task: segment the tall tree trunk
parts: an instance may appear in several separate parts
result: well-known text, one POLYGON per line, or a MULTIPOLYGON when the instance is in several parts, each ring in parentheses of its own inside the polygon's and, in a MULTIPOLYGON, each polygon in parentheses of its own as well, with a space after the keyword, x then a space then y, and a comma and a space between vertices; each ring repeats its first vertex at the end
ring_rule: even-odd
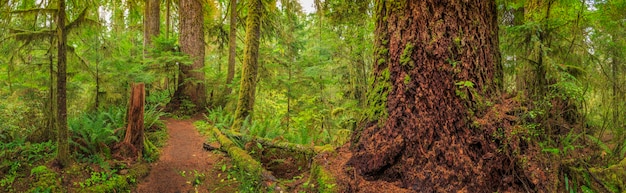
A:
POLYGON ((263 10, 263 4, 261 0, 252 0, 248 2, 248 14, 246 24, 246 32, 244 56, 241 80, 239 93, 239 97, 235 114, 235 119, 231 129, 239 130, 244 120, 252 114, 254 105, 258 66, 258 56, 260 33, 260 26, 263 10))
POLYGON ((174 95, 174 99, 169 104, 171 110, 184 110, 190 113, 203 109, 205 107, 207 95, 205 85, 205 75, 203 70, 204 66, 205 48, 203 22, 203 13, 202 2, 198 0, 179 0, 180 32, 179 40, 181 51, 191 57, 194 62, 190 65, 181 65, 179 68, 180 72, 180 76, 178 81, 179 85, 174 95), (193 109, 180 109, 181 101, 188 100, 194 105, 193 109))
POLYGON ((166 24, 165 37, 169 39, 170 28, 171 24, 171 0, 166 0, 166 24))
POLYGON ((491 134, 496 128, 473 126, 472 121, 485 113, 481 105, 499 95, 499 59, 497 14, 495 1, 433 0, 414 1, 410 0, 399 1, 377 0, 375 8, 376 12, 374 83, 368 94, 367 122, 362 131, 356 131, 353 137, 357 142, 354 147, 354 153, 349 163, 359 173, 369 179, 379 179, 389 181, 398 181, 404 187, 417 192, 493 192, 508 186, 503 179, 502 163, 511 163, 505 158, 497 156, 498 147, 491 134))
POLYGON ((232 87, 231 89, 230 86, 234 78, 235 71, 236 55, 236 35, 237 29, 236 31, 237 15, 237 0, 231 0, 230 4, 230 18, 229 41, 229 48, 228 69, 226 83, 226 90, 224 93, 225 96, 229 96, 232 91, 232 87))
POLYGON ((160 34, 160 0, 145 0, 144 19, 144 30, 143 34, 144 36, 144 57, 147 57, 149 49, 152 48, 152 39, 160 34))
POLYGON ((69 133, 67 123, 66 87, 66 63, 67 35, 65 27, 66 14, 65 9, 65 0, 58 0, 57 27, 57 34, 58 38, 57 43, 57 111, 58 117, 57 123, 58 135, 57 137, 58 147, 57 159, 63 168, 70 164, 69 139, 69 133))

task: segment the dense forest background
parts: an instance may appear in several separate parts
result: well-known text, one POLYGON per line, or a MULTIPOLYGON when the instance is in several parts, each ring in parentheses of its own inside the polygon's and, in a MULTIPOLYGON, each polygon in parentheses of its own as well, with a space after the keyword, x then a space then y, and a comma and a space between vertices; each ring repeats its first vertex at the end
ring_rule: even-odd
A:
MULTIPOLYGON (((123 138, 126 112, 132 83, 146 82, 146 107, 145 124, 148 148, 161 148, 164 138, 162 115, 183 118, 204 112, 207 121, 220 129, 296 144, 339 147, 347 143, 355 143, 353 132, 363 128, 365 121, 373 116, 371 109, 375 77, 375 37, 376 2, 368 0, 314 0, 315 12, 305 12, 297 0, 114 0, 110 1, 90 0, 1 0, 0 5, 0 157, 0 191, 38 191, 47 184, 20 185, 20 179, 34 175, 49 178, 40 166, 56 158, 60 166, 68 166, 72 162, 102 164, 113 157, 110 149, 123 138)), ((513 103, 508 106, 517 121, 510 131, 493 134, 504 144, 521 144, 501 147, 498 151, 511 151, 507 155, 520 157, 519 167, 549 168, 556 170, 539 177, 529 177, 525 187, 572 191, 624 191, 626 142, 626 1, 550 0, 498 0, 495 4, 497 9, 499 46, 502 96, 513 103), (542 181, 554 183, 541 185, 542 181)), ((467 98, 474 86, 470 81, 455 82, 458 97, 467 98)), ((145 150, 144 159, 154 161, 157 155, 145 150)), ((63 188, 52 186, 52 192, 63 188)), ((479 104, 489 108, 494 104, 479 104)), ((459 61, 448 61, 453 66, 459 61)))

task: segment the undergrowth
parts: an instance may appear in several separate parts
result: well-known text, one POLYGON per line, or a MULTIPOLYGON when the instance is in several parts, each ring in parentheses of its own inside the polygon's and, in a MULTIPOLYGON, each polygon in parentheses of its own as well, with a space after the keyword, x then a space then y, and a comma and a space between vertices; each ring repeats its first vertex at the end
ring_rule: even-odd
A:
MULTIPOLYGON (((309 144, 322 145, 330 144, 334 146, 339 146, 347 142, 351 134, 351 130, 342 128, 338 126, 325 128, 307 124, 308 119, 312 118, 305 112, 299 116, 293 118, 293 124, 289 125, 285 125, 280 116, 266 117, 259 119, 254 119, 250 121, 245 121, 241 128, 238 132, 244 134, 293 143, 311 145, 309 144)), ((232 124, 234 119, 233 115, 219 107, 214 109, 208 109, 208 113, 205 118, 220 130, 228 130, 232 124)), ((336 124, 339 124, 349 118, 346 116, 337 115, 336 124)), ((335 114, 341 114, 339 111, 335 114)))

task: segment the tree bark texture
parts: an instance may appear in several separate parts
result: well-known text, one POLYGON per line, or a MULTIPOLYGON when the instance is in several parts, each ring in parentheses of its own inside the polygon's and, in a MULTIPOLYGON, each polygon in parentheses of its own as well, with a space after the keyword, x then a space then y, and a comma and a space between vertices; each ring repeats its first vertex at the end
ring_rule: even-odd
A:
POLYGON ((127 113, 127 117, 128 121, 124 140, 114 148, 118 154, 116 157, 121 158, 125 158, 129 159, 134 160, 141 157, 144 144, 144 117, 145 95, 145 87, 143 83, 137 83, 132 85, 131 94, 127 113))
POLYGON ((226 83, 226 87, 225 96, 229 95, 232 91, 232 90, 229 86, 232 82, 234 78, 235 71, 236 55, 236 36, 237 28, 236 30, 237 18, 237 0, 231 0, 230 5, 230 18, 229 41, 229 50, 228 67, 226 83))
POLYGON ((203 22, 203 13, 202 2, 199 0, 179 0, 180 30, 180 34, 179 39, 181 51, 191 57, 194 62, 190 65, 181 65, 180 68, 179 86, 175 94, 173 102, 180 102, 184 100, 188 100, 195 105, 195 110, 199 110, 205 107, 207 95, 205 85, 205 74, 203 70, 204 66, 205 48, 203 22))
POLYGON ((248 2, 248 15, 246 23, 246 32, 244 56, 241 80, 239 93, 239 97, 235 114, 235 118, 232 129, 236 130, 241 127, 242 124, 245 119, 252 114, 254 105, 257 75, 258 69, 258 56, 260 32, 261 15, 263 11, 263 4, 261 0, 252 0, 248 2))
POLYGON ((58 147, 57 159, 63 168, 70 164, 69 139, 69 133, 67 123, 67 112, 66 85, 67 49, 67 33, 65 27, 66 16, 65 7, 65 0, 58 0, 57 27, 57 34, 58 38, 57 45, 57 115, 57 124, 58 133, 57 137, 58 147))
POLYGON ((481 128, 472 124, 475 117, 481 116, 483 103, 498 95, 501 76, 499 59, 497 14, 495 1, 435 0, 414 1, 410 0, 399 1, 377 0, 375 8, 376 14, 374 82, 368 94, 368 109, 366 113, 366 123, 353 136, 356 143, 353 147, 354 154, 349 163, 367 179, 393 181, 399 181, 402 187, 418 192, 476 192, 497 191, 512 181, 503 179, 504 165, 510 163, 507 159, 497 156, 498 146, 490 133, 497 128, 481 128))
POLYGON ((150 48, 152 48, 153 38, 158 36, 160 32, 160 0, 145 0, 144 19, 144 57, 146 57, 150 48))

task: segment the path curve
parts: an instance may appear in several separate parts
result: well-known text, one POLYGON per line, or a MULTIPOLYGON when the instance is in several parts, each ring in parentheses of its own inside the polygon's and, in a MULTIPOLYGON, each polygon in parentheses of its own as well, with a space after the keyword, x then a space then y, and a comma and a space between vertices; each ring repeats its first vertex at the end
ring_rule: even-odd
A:
POLYGON ((139 193, 178 193, 197 192, 209 192, 209 190, 217 191, 221 192, 228 191, 229 187, 224 187, 224 185, 220 185, 217 176, 221 171, 215 169, 215 165, 226 159, 224 156, 202 150, 202 145, 205 140, 198 132, 193 125, 191 120, 177 120, 169 118, 165 120, 169 137, 167 144, 162 150, 161 154, 158 161, 152 164, 151 170, 148 176, 140 181, 134 192, 139 193), (194 188, 194 175, 197 171, 198 174, 204 174, 204 182, 198 186, 194 188), (185 170, 185 177, 180 173, 185 170))

